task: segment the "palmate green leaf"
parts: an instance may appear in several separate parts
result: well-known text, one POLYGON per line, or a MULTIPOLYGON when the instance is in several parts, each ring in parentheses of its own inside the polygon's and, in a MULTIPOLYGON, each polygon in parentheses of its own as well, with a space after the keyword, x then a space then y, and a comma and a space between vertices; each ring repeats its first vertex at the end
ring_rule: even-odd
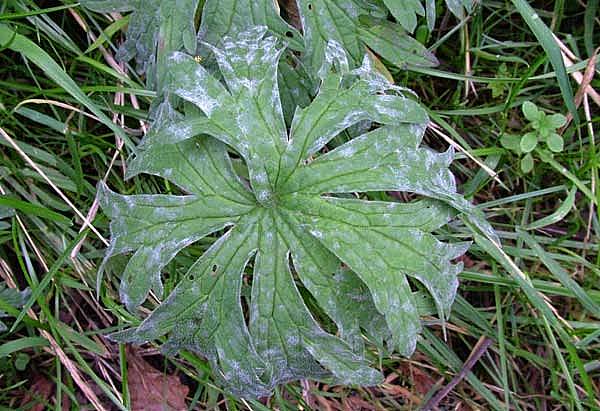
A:
POLYGON ((384 3, 388 8, 390 12, 394 17, 402 26, 404 29, 411 33, 416 29, 417 23, 417 15, 421 16, 425 16, 426 11, 425 8, 420 0, 383 0, 384 3))
POLYGON ((449 315, 462 265, 451 261, 466 251, 467 243, 451 244, 438 240, 432 233, 460 212, 479 223, 479 230, 493 232, 479 213, 457 193, 454 180, 448 168, 453 152, 439 154, 419 146, 428 120, 423 108, 372 70, 368 57, 360 68, 352 71, 340 45, 329 41, 318 96, 305 108, 296 110, 288 132, 280 103, 277 69, 283 49, 275 36, 266 36, 267 27, 256 27, 233 38, 224 38, 221 47, 212 49, 225 83, 218 81, 191 57, 177 52, 170 57, 171 92, 196 105, 203 113, 160 126, 144 140, 130 168, 131 175, 144 172, 159 175, 176 183, 186 194, 121 196, 101 187, 102 207, 111 218, 111 243, 107 256, 134 251, 122 279, 121 296, 131 310, 142 302, 151 287, 160 292, 160 271, 180 250, 210 233, 227 230, 197 261, 174 290, 139 326, 113 335, 117 340, 141 343, 168 335, 165 349, 171 353, 185 347, 207 357, 226 388, 241 397, 267 396, 277 384, 302 377, 349 384, 373 385, 381 381, 381 373, 371 368, 363 353, 363 333, 380 347, 387 346, 409 356, 413 352, 421 326, 419 315, 423 299, 414 290, 423 289, 432 297, 442 321, 449 315), (411 203, 378 202, 339 197, 335 194, 373 190, 398 190, 416 193, 428 198, 411 203), (366 120, 382 125, 325 154, 319 154, 332 138, 349 127, 366 120), (248 170, 248 178, 240 178, 232 169, 230 156, 241 156, 248 170), (251 295, 241 294, 242 283, 251 283, 251 295))
MULTIPOLYGON (((428 29, 432 31, 434 27, 435 19, 435 0, 382 0, 390 12, 402 27, 409 32, 413 33, 417 25, 417 20, 418 16, 426 16, 428 29)), ((446 6, 458 19, 463 20, 472 9, 474 4, 474 0, 446 0, 446 6)))
POLYGON ((190 53, 196 53, 196 32, 194 22, 195 11, 198 5, 198 0, 172 0, 168 1, 156 0, 82 0, 82 5, 93 11, 106 13, 111 12, 127 12, 132 11, 129 21, 126 40, 118 51, 117 58, 125 62, 135 58, 137 71, 147 75, 147 82, 150 88, 162 93, 164 75, 165 57, 172 52, 184 49, 190 53))
POLYGON ((374 52, 381 55, 394 64, 401 67, 410 66, 434 66, 438 64, 434 56, 421 44, 409 36, 400 25, 386 21, 387 10, 373 2, 358 0, 297 0, 302 22, 305 44, 304 62, 315 73, 320 69, 325 61, 326 49, 329 41, 333 40, 340 44, 347 54, 351 67, 356 67, 361 64, 365 51, 365 45, 369 46, 374 52))
POLYGON ((439 63, 436 57, 430 52, 425 49, 422 44, 398 28, 396 24, 388 21, 382 21, 363 17, 361 27, 359 27, 358 32, 363 42, 370 48, 375 51, 381 56, 396 66, 404 69, 411 65, 424 67, 433 66, 437 66, 439 63))
POLYGON ((131 309, 141 304, 146 298, 151 289, 162 296, 161 270, 182 248, 207 235, 230 225, 251 209, 254 203, 253 198, 233 172, 224 145, 212 139, 205 139, 197 142, 188 140, 178 144, 161 145, 155 152, 149 152, 142 147, 139 156, 130 165, 128 172, 130 177, 142 171, 167 178, 186 190, 198 195, 181 197, 167 196, 121 196, 110 191, 105 185, 100 185, 100 196, 104 212, 111 218, 111 230, 114 234, 105 260, 116 254, 137 250, 129 262, 122 276, 120 291, 122 301, 131 309), (140 165, 141 158, 147 161, 140 165), (157 242, 161 243, 160 247, 155 246, 157 242))
POLYGON ((446 5, 451 12, 453 14, 459 19, 464 19, 467 14, 471 12, 475 4, 475 0, 445 0, 446 5))
POLYGON ((271 32, 287 43, 291 49, 302 52, 304 45, 300 33, 294 28, 282 19, 275 7, 276 2, 269 0, 206 0, 203 9, 200 29, 198 36, 200 41, 215 46, 220 46, 225 36, 235 35, 253 27, 262 25, 268 27, 271 32))
MULTIPOLYGON (((281 18, 272 0, 207 0, 203 2, 200 28, 196 34, 194 18, 199 0, 129 0, 125 1, 107 0, 84 0, 83 5, 92 10, 100 12, 132 12, 126 41, 121 47, 117 55, 122 60, 130 60, 135 57, 137 68, 140 73, 147 73, 147 84, 158 92, 159 97, 156 101, 152 115, 159 123, 170 119, 172 112, 171 102, 165 100, 164 93, 168 79, 166 71, 166 56, 176 51, 184 50, 192 54, 198 52, 203 59, 209 56, 209 46, 219 46, 225 36, 242 32, 251 27, 262 25, 269 27, 270 31, 286 42, 294 51, 302 51, 304 46, 301 34, 281 18)), ((307 105, 314 88, 307 75, 303 75, 299 61, 294 62, 293 67, 282 61, 281 68, 286 76, 282 89, 286 118, 291 119, 295 105, 307 105)))
POLYGON ((280 61, 278 72, 278 80, 282 107, 286 124, 290 124, 297 106, 303 108, 309 105, 313 96, 316 94, 317 84, 313 82, 309 74, 300 60, 293 53, 287 53, 280 61))
MULTIPOLYGON (((286 43, 290 49, 296 52, 304 51, 304 42, 301 34, 281 17, 276 9, 276 3, 272 0, 207 0, 204 5, 198 37, 200 44, 199 53, 205 59, 211 59, 210 46, 219 47, 226 36, 236 35, 256 26, 267 26, 270 32, 286 43)), ((315 87, 303 67, 302 63, 291 51, 286 57, 281 59, 279 67, 279 76, 280 90, 284 115, 289 124, 296 106, 306 107, 314 93, 315 87)))
MULTIPOLYGON (((352 68, 360 65, 366 46, 393 64, 403 69, 412 66, 431 67, 439 64, 436 58, 424 46, 409 35, 416 29, 418 16, 426 16, 428 29, 432 32, 435 21, 435 2, 431 0, 385 0, 381 2, 365 0, 297 0, 298 7, 302 20, 305 44, 304 62, 315 72, 322 66, 325 54, 325 49, 329 40, 334 40, 341 44, 346 51, 352 68), (388 12, 395 18, 398 24, 387 21, 388 12)), ((464 19, 474 6, 473 0, 446 0, 446 6, 459 19, 464 19)))

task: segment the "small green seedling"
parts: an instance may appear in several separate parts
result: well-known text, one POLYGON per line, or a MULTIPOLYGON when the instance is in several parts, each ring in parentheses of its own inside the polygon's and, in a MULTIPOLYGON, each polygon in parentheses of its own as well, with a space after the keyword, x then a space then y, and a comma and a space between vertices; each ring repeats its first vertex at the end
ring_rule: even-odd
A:
MULTIPOLYGON (((487 88, 491 90, 492 95, 493 99, 504 96, 509 89, 508 83, 501 81, 494 81, 489 83, 487 88)), ((498 67, 497 75, 494 77, 499 78, 508 77, 509 75, 508 69, 506 63, 501 63, 498 67)))
POLYGON ((564 139, 555 131, 566 124, 566 117, 560 113, 552 114, 547 114, 542 111, 532 102, 525 102, 522 106, 522 110, 525 117, 530 123, 525 128, 531 130, 522 135, 523 136, 506 134, 501 137, 501 142, 502 146, 519 154, 525 154, 520 161, 521 169, 524 173, 528 173, 533 169, 534 161, 532 153, 541 141, 544 141, 548 149, 555 153, 561 152, 564 147, 564 139))

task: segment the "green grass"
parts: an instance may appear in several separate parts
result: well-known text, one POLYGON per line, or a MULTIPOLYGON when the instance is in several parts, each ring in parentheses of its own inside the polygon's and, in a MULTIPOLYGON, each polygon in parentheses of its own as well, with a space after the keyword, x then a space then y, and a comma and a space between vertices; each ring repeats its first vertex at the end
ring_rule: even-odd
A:
MULTIPOLYGON (((360 409, 362 403, 378 409, 417 409, 457 375, 482 337, 493 341, 470 370, 440 404, 451 409, 600 409, 600 285, 598 155, 595 144, 600 111, 590 97, 589 116, 581 105, 576 118, 562 132, 566 148, 552 157, 536 149, 534 170, 526 174, 521 171, 518 155, 501 147, 500 136, 507 132, 518 134, 526 123, 519 105, 529 100, 548 112, 575 113, 572 97, 579 87, 567 73, 584 70, 591 51, 600 44, 596 1, 539 1, 530 3, 539 18, 533 19, 526 1, 482 1, 472 16, 460 25, 444 8, 429 42, 442 64, 437 68, 402 71, 388 67, 397 83, 414 89, 443 132, 472 156, 460 153, 453 167, 461 187, 492 221, 503 243, 502 251, 483 238, 467 254, 460 291, 445 331, 432 317, 413 357, 407 359, 392 353, 370 353, 387 377, 386 384, 371 388, 328 386, 311 382, 289 384, 264 401, 244 401, 226 396, 214 383, 205 360, 192 353, 162 356, 148 344, 149 361, 165 373, 178 375, 189 388, 189 409, 327 409, 360 409), (578 58, 576 65, 564 68, 558 49, 539 22, 545 23, 578 58), (495 180, 472 157, 498 174, 495 180)), ((105 334, 135 320, 119 303, 116 275, 125 261, 115 258, 97 286, 97 269, 104 252, 108 228, 106 216, 92 212, 92 227, 82 220, 94 208, 97 183, 104 178, 112 189, 122 193, 170 192, 175 189, 164 180, 143 175, 124 182, 125 162, 144 132, 142 128, 153 94, 127 64, 121 74, 111 65, 116 45, 122 40, 121 24, 87 11, 70 1, 13 0, 0 4, 0 150, 0 281, 31 291, 23 307, 13 308, 0 293, 0 309, 9 315, 1 320, 9 329, 0 332, 0 409, 28 409, 38 402, 50 409, 89 409, 94 398, 107 409, 128 409, 130 402, 125 348, 105 338, 105 334), (44 380, 52 388, 49 396, 25 396, 44 380), (103 29, 111 39, 95 42, 85 30, 99 38, 103 29), (60 359, 51 350, 65 353, 60 359)), ((209 237, 178 257, 168 268, 167 291, 212 241, 209 237)), ((458 221, 441 234, 453 239, 471 238, 470 229, 458 221)), ((431 131, 426 143, 444 151, 449 142, 431 131)), ((151 300, 145 310, 157 303, 151 300)))

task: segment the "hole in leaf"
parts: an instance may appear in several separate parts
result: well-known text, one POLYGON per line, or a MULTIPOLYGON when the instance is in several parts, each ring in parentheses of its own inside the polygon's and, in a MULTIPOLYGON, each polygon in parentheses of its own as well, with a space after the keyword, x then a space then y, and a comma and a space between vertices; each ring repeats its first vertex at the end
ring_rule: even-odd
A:
MULTIPOLYGON (((312 316, 318 320, 318 322, 325 331, 335 336, 339 331, 334 321, 322 308, 308 289, 304 285, 299 277, 292 255, 288 255, 288 264, 295 284, 302 299, 312 316)), ((334 271, 332 275, 336 275, 334 271)))
MULTIPOLYGON (((402 191, 391 191, 386 193, 394 200, 398 202, 405 203, 410 203, 422 198, 422 196, 420 196, 414 193, 402 191)), ((384 199, 380 199, 385 201, 389 201, 391 200, 384 199)))
POLYGON ((310 2, 308 5, 308 9, 311 10, 313 10, 313 6, 310 2))
POLYGON ((253 274, 254 266, 256 263, 256 253, 248 262, 242 274, 242 282, 240 292, 240 303, 246 327, 249 327, 250 319, 250 313, 252 290, 253 274))
POLYGON ((240 299, 244 320, 246 327, 249 327, 249 319, 250 315, 249 304, 249 298, 244 297, 243 295, 240 299))
POLYGON ((285 36, 289 38, 293 38, 294 37, 292 32, 290 31, 286 31, 285 36))

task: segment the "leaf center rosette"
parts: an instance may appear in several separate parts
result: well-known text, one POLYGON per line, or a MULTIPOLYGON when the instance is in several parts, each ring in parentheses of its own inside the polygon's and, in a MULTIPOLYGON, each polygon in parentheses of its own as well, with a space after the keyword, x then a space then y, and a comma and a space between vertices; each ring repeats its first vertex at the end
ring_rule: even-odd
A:
POLYGON ((449 167, 454 152, 437 153, 419 146, 428 120, 425 109, 375 72, 366 56, 361 68, 350 71, 344 50, 332 40, 327 45, 318 94, 307 107, 295 110, 289 131, 283 117, 277 78, 278 63, 284 47, 261 26, 232 38, 224 38, 221 48, 212 48, 223 79, 217 79, 190 56, 178 52, 169 57, 169 91, 195 106, 149 133, 129 167, 129 176, 144 173, 159 175, 176 184, 187 195, 119 195, 101 186, 101 204, 111 220, 111 243, 106 256, 134 252, 122 275, 120 295, 131 311, 144 302, 151 290, 162 296, 161 270, 183 249, 210 234, 225 232, 208 248, 164 301, 137 327, 113 335, 121 341, 141 343, 167 335, 166 351, 190 349, 208 358, 217 375, 235 395, 250 397, 269 395, 277 384, 300 378, 322 379, 345 384, 373 385, 382 381, 380 372, 370 367, 364 355, 364 340, 411 355, 421 328, 422 295, 429 294, 442 320, 449 315, 462 265, 451 262, 466 251, 468 243, 449 244, 431 234, 460 212, 482 231, 492 232, 480 213, 458 193, 449 167), (373 191, 403 191, 419 194, 423 199, 409 203, 366 201, 361 193, 373 191), (323 147, 345 130, 367 120, 372 124, 370 130, 323 154, 323 147), (234 172, 232 155, 242 159, 248 173, 234 172), (244 276, 250 279, 248 292, 243 293, 244 276))

